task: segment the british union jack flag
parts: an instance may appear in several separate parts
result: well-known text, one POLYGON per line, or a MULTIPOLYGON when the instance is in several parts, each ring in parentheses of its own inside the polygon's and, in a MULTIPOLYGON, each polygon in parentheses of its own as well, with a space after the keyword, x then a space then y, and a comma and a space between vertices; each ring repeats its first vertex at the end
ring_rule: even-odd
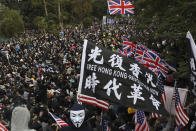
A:
POLYGON ((134 54, 136 49, 136 45, 132 42, 128 41, 127 39, 123 39, 123 49, 122 47, 123 51, 122 50, 124 56, 125 55, 127 57, 132 57, 134 54))
POLYGON ((157 53, 151 50, 147 50, 144 55, 143 60, 149 65, 145 65, 158 75, 159 73, 163 74, 167 74, 169 70, 168 64, 162 59, 160 57, 157 53))
POLYGON ((135 56, 136 61, 138 61, 138 62, 146 67, 151 70, 158 76, 159 73, 160 75, 160 73, 165 76, 165 74, 167 74, 169 70, 169 65, 162 59, 160 57, 158 53, 154 51, 149 49, 145 46, 141 44, 138 43, 137 46, 135 56))
POLYGON ((169 70, 170 69, 174 71, 175 69, 168 64, 165 60, 161 59, 159 53, 156 52, 156 51, 149 49, 144 45, 138 42, 137 44, 131 42, 127 40, 129 39, 123 38, 123 46, 122 50, 119 51, 119 53, 127 57, 134 57, 136 61, 146 67, 151 70, 158 76, 160 74, 164 75, 165 77, 169 70))
POLYGON ((143 60, 143 56, 146 51, 147 51, 147 47, 146 46, 139 43, 137 43, 136 47, 135 56, 134 57, 137 62, 143 65, 145 64, 145 61, 143 60))
POLYGON ((134 7, 132 3, 131 5, 131 2, 126 0, 108 0, 108 7, 110 15, 119 14, 124 14, 122 15, 127 14, 134 14, 134 10, 133 12, 134 7))

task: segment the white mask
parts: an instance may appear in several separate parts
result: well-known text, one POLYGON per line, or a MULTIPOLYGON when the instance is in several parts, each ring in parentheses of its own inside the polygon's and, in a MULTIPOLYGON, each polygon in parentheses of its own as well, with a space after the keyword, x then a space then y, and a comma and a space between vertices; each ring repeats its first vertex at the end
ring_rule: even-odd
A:
POLYGON ((75 127, 78 128, 81 126, 84 120, 85 116, 85 111, 84 110, 80 110, 76 111, 70 110, 70 118, 75 127))

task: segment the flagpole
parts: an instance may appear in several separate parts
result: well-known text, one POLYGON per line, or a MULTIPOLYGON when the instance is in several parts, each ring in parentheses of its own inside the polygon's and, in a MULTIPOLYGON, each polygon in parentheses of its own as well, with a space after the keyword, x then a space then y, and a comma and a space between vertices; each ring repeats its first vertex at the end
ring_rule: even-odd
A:
POLYGON ((100 125, 102 128, 102 120, 103 110, 102 108, 101 115, 100 125))
POLYGON ((169 119, 165 128, 163 128, 163 131, 167 131, 171 126, 172 122, 172 113, 171 113, 173 101, 174 96, 175 92, 175 87, 177 83, 176 79, 174 85, 173 95, 171 101, 170 109, 169 114, 170 114, 169 119))
POLYGON ((172 106, 174 99, 173 100, 175 93, 175 88, 177 84, 177 80, 175 79, 174 85, 172 98, 171 100, 170 113, 170 117, 171 115, 172 106))
POLYGON ((84 71, 84 67, 86 56, 86 52, 87 44, 88 40, 86 39, 84 39, 83 49, 82 56, 81 65, 80 78, 78 89, 77 94, 77 100, 78 102, 78 98, 81 93, 82 88, 82 84, 84 71))
POLYGON ((173 94, 171 100, 170 111, 170 115, 169 119, 171 120, 170 122, 171 124, 172 119, 172 112, 171 114, 172 110, 173 104, 174 99, 176 99, 175 94, 175 88, 177 85, 177 80, 175 79, 173 91, 173 94))

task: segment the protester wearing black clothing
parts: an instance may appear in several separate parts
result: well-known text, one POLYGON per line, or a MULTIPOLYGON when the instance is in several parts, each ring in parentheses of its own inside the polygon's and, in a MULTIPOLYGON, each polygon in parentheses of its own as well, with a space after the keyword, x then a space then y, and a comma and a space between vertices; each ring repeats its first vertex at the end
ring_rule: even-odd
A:
POLYGON ((81 104, 75 103, 75 105, 74 103, 70 109, 70 116, 69 118, 71 119, 67 119, 68 126, 63 127, 60 131, 93 131, 91 126, 90 124, 90 120, 92 119, 87 119, 87 117, 86 117, 84 108, 81 104))
POLYGON ((58 131, 93 131, 90 125, 88 124, 90 123, 84 123, 84 125, 83 126, 79 128, 75 128, 72 124, 70 126, 70 122, 69 124, 68 122, 69 126, 64 127, 58 131))
MULTIPOLYGON (((114 51, 121 48, 122 44, 122 37, 125 37, 131 40, 131 34, 135 33, 132 26, 128 25, 135 23, 130 23, 129 19, 123 19, 121 24, 111 25, 110 24, 106 25, 102 29, 102 23, 97 22, 88 28, 84 28, 82 25, 78 25, 69 27, 65 27, 62 34, 56 36, 56 35, 45 33, 44 34, 34 30, 27 30, 20 37, 7 40, 0 43, 0 104, 2 107, 1 112, 8 111, 5 115, 0 114, 5 121, 10 122, 10 115, 9 111, 14 107, 23 103, 27 105, 32 115, 31 124, 32 127, 37 130, 42 130, 42 126, 47 124, 51 129, 55 130, 54 121, 51 117, 46 115, 46 109, 40 117, 40 113, 42 109, 41 105, 49 110, 53 112, 61 118, 67 120, 65 113, 68 113, 68 111, 73 104, 76 98, 80 75, 80 68, 82 48, 84 38, 88 38, 88 40, 94 41, 94 44, 103 46, 114 51), (128 21, 129 24, 125 24, 125 21, 128 21)), ((115 107, 106 113, 106 118, 109 122, 109 126, 114 130, 118 130, 119 126, 127 122, 133 123, 132 119, 133 115, 127 115, 126 111, 127 107, 123 107, 122 111, 119 107, 115 107)), ((88 123, 95 129, 100 129, 101 125, 100 124, 101 111, 97 111, 94 106, 88 104, 84 104, 87 113, 91 113, 86 118, 96 117, 85 123, 83 127, 85 131, 90 127, 88 123)), ((66 128, 71 128, 71 125, 66 128)))

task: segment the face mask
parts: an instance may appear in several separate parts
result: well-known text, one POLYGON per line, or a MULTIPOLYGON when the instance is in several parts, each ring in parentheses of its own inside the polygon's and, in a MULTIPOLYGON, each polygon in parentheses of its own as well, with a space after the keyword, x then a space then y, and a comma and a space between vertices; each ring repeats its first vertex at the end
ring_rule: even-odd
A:
POLYGON ((71 109, 70 114, 70 118, 75 127, 78 128, 81 126, 84 120, 85 116, 85 111, 84 110, 72 111, 71 109))

